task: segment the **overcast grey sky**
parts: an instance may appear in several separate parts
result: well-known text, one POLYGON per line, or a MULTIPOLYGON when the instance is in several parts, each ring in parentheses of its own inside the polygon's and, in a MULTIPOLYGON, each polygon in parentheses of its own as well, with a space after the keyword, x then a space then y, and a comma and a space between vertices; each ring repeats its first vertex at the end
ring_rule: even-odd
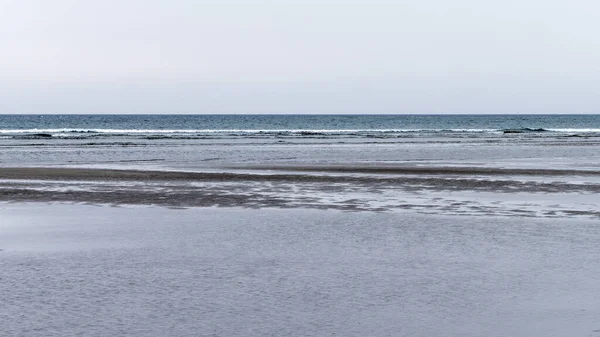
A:
POLYGON ((487 1, 483 0, 333 1, 129 0, 0 0, 0 113, 600 113, 600 0, 519 0, 487 1))

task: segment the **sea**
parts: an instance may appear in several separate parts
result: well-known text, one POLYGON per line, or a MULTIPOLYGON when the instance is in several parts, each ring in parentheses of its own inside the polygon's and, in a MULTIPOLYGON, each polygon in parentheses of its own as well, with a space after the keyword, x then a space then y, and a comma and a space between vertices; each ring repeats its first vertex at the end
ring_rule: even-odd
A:
POLYGON ((157 165, 166 168, 192 169, 222 166, 276 163, 300 164, 323 163, 409 163, 424 162, 453 165, 548 166, 576 165, 580 167, 597 167, 597 146, 600 141, 600 115, 0 115, 0 166, 79 166, 83 165, 108 166, 120 165, 139 166, 157 165))
POLYGON ((0 134, 3 139, 37 139, 54 138, 58 139, 73 138, 80 139, 121 138, 126 137, 142 139, 185 138, 193 139, 204 138, 392 138, 427 136, 453 136, 472 137, 499 134, 522 134, 578 136, 598 136, 600 132, 600 115, 0 115, 0 134))

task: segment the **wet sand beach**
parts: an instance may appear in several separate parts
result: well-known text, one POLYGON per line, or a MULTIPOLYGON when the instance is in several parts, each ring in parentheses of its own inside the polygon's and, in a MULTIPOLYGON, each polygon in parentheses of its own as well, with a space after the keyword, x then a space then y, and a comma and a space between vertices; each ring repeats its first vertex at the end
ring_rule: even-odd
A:
POLYGON ((580 216, 600 219, 600 200, 594 197, 600 192, 600 172, 591 170, 569 170, 448 167, 426 167, 306 166, 289 166, 247 167, 243 169, 205 172, 74 168, 0 168, 0 201, 27 202, 31 201, 46 202, 55 201, 103 204, 156 205, 174 207, 195 207, 304 208, 374 211, 409 210, 434 214, 499 215, 539 217, 559 217, 580 216))
POLYGON ((0 282, 0 334, 8 336, 324 336, 551 336, 598 336, 600 299, 596 290, 600 272, 600 231, 597 220, 423 215, 413 212, 342 212, 334 210, 209 208, 180 210, 143 206, 118 207, 33 203, 0 203, 0 265, 3 273, 0 282))

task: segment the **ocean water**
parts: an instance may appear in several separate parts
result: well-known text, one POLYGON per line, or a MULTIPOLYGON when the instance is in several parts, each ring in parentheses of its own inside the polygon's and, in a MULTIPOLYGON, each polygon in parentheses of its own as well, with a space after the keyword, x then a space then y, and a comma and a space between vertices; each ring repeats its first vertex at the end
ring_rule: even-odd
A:
POLYGON ((83 165, 133 167, 149 166, 176 169, 200 169, 240 165, 272 164, 387 163, 413 164, 418 163, 470 166, 515 166, 560 167, 569 166, 597 168, 598 144, 600 140, 600 115, 310 115, 0 115, 0 166, 79 166, 83 165))
POLYGON ((600 135, 600 115, 0 115, 0 137, 5 138, 86 138, 131 137, 148 139, 169 137, 176 138, 229 137, 290 137, 305 138, 316 137, 400 137, 442 135, 476 136, 478 134, 504 134, 509 133, 596 136, 600 135))

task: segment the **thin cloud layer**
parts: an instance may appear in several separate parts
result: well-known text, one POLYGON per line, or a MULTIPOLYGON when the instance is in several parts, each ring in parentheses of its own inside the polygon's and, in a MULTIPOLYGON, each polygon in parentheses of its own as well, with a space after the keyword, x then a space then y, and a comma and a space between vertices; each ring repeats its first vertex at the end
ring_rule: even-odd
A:
POLYGON ((84 1, 0 0, 0 40, 3 50, 0 66, 0 113, 447 113, 594 113, 600 108, 598 90, 600 48, 594 37, 600 26, 595 17, 600 5, 592 1, 543 1, 539 0, 488 2, 470 0, 380 1, 198 1, 194 0, 152 1, 130 0, 84 1))

